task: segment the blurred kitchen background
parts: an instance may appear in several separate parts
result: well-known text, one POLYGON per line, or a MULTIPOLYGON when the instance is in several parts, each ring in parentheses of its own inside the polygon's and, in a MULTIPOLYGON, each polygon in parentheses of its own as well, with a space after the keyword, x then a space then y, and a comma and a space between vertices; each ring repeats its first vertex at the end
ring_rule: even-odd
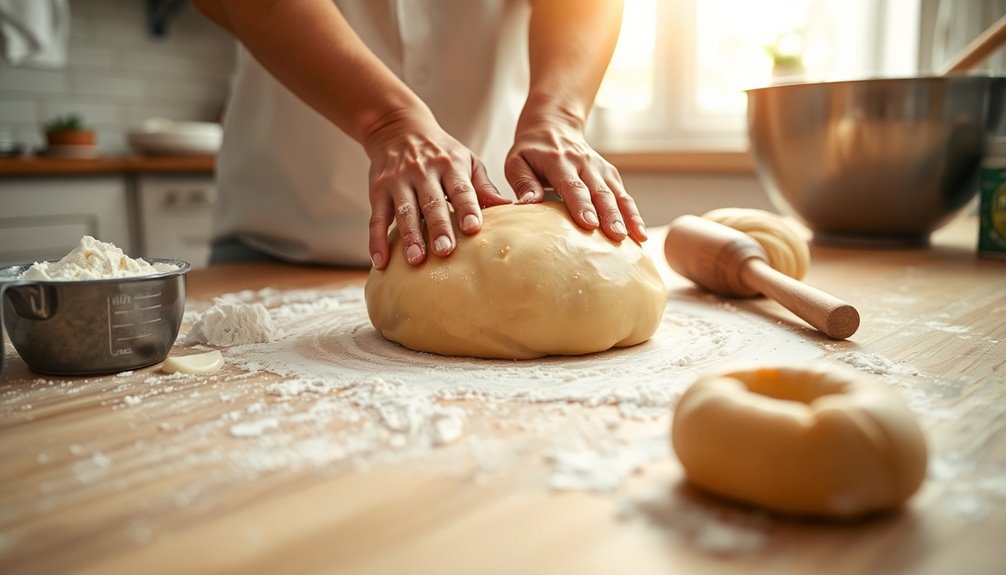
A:
MULTIPOLYGON (((0 138, 12 139, 35 149, 43 146, 42 127, 45 122, 61 114, 78 113, 95 129, 98 148, 104 155, 130 152, 126 135, 131 128, 152 116, 180 120, 217 121, 222 110, 235 55, 232 39, 200 14, 187 2, 128 0, 74 0, 67 3, 69 36, 67 41, 65 63, 11 65, 6 57, 0 65, 0 138)), ((24 4, 47 4, 49 0, 30 0, 24 4)), ((10 44, 5 33, 5 48, 10 44)))
MULTIPOLYGON (((208 252, 214 187, 212 154, 235 57, 234 40, 201 16, 189 2, 173 0, 0 0, 0 28, 4 48, 0 71, 0 153, 8 157, 0 160, 0 264, 61 257, 86 233, 121 246, 133 255, 182 258, 204 266, 208 252), (43 133, 48 122, 75 113, 95 135, 94 153, 47 147, 43 133)), ((651 226, 665 223, 676 216, 728 205, 772 209, 747 154, 744 89, 782 82, 930 74, 1006 11, 1005 0, 626 0, 623 34, 590 122, 591 141, 617 165, 651 226)), ((1006 54, 997 54, 976 72, 1006 74, 1006 54)))

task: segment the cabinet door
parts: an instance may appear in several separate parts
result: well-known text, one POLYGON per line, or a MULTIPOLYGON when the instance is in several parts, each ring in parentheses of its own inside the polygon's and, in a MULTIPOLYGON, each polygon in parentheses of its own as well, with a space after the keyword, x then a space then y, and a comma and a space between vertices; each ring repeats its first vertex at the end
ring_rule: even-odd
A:
POLYGON ((141 175, 138 179, 137 192, 140 215, 140 224, 144 256, 185 260, 195 267, 202 267, 208 264, 212 229, 212 213, 216 195, 215 181, 211 175, 141 175))
POLYGON ((0 180, 0 265, 60 259, 78 245, 83 235, 90 235, 99 240, 113 243, 130 255, 136 256, 131 242, 126 181, 121 175, 105 176, 42 177, 6 178, 0 180))

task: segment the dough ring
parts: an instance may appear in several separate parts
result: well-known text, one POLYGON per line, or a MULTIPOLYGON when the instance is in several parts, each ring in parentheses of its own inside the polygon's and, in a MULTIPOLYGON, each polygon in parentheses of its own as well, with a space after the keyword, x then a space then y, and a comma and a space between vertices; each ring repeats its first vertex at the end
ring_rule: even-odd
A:
POLYGON ((770 266, 796 279, 801 279, 805 276, 810 263, 810 253, 807 242, 801 234, 799 229, 791 219, 765 210, 740 208, 721 208, 705 213, 703 217, 746 233, 756 240, 766 252, 770 266))
POLYGON ((786 513, 842 518, 851 518, 897 506, 917 491, 925 476, 927 461, 926 442, 914 416, 904 403, 884 385, 850 368, 828 362, 798 367, 766 367, 705 375, 684 393, 676 405, 672 426, 672 444, 690 482, 704 490, 729 498, 786 513))

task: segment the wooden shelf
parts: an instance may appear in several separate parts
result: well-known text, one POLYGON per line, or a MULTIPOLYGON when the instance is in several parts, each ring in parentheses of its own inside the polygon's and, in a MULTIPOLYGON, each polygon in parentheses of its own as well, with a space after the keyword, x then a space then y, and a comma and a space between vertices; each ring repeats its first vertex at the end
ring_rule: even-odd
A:
POLYGON ((149 172, 154 173, 213 173, 215 166, 215 156, 112 156, 85 159, 33 157, 0 159, 0 177, 17 176, 88 175, 100 174, 149 172))

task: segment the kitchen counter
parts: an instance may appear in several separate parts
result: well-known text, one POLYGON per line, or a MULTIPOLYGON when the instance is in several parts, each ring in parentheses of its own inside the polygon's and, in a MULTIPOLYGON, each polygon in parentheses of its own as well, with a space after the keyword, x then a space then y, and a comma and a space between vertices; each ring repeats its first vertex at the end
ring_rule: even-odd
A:
POLYGON ((215 162, 215 156, 150 156, 129 155, 125 156, 107 156, 87 159, 44 157, 0 158, 0 177, 18 176, 88 175, 101 174, 136 173, 213 173, 215 162))
MULTIPOLYGON (((922 489, 901 511, 848 524, 775 517, 708 498, 687 487, 673 455, 659 449, 606 489, 579 491, 556 483, 554 446, 559 437, 601 428, 629 446, 636 437, 654 438, 665 447, 670 405, 642 416, 603 403, 498 401, 488 410, 479 399, 432 400, 470 411, 463 437, 408 453, 410 429, 395 426, 384 458, 359 456, 358 443, 390 419, 356 418, 396 404, 394 394, 384 404, 338 403, 359 391, 352 387, 305 389, 319 382, 288 382, 263 371, 248 373, 231 365, 218 376, 165 381, 153 368, 107 377, 64 378, 32 374, 10 348, 0 390, 0 573, 175 573, 210 572, 361 573, 1001 573, 1006 568, 1006 262, 975 258, 976 220, 963 216, 936 234, 931 249, 865 251, 814 246, 809 282, 857 305, 864 323, 850 341, 822 340, 773 302, 758 300, 723 303, 671 275, 669 313, 699 313, 704 309, 748 318, 726 336, 743 338, 747 328, 779 338, 780 346, 847 363, 897 388, 919 416, 930 446, 930 472, 922 489)), ((364 272, 249 263, 195 271, 189 275, 190 304, 241 290, 359 290, 364 272)), ((394 390, 394 364, 377 365, 367 384, 394 390)), ((584 474, 618 468, 625 448, 579 469, 584 474)), ((322 347, 340 336, 334 329, 312 341, 322 347)), ((576 359, 584 366, 607 361, 603 354, 576 359)), ((645 377, 673 379, 674 365, 645 377)), ((355 330, 366 340, 371 329, 364 321, 355 330)), ((603 446, 587 444, 583 453, 597 455, 603 446)))

